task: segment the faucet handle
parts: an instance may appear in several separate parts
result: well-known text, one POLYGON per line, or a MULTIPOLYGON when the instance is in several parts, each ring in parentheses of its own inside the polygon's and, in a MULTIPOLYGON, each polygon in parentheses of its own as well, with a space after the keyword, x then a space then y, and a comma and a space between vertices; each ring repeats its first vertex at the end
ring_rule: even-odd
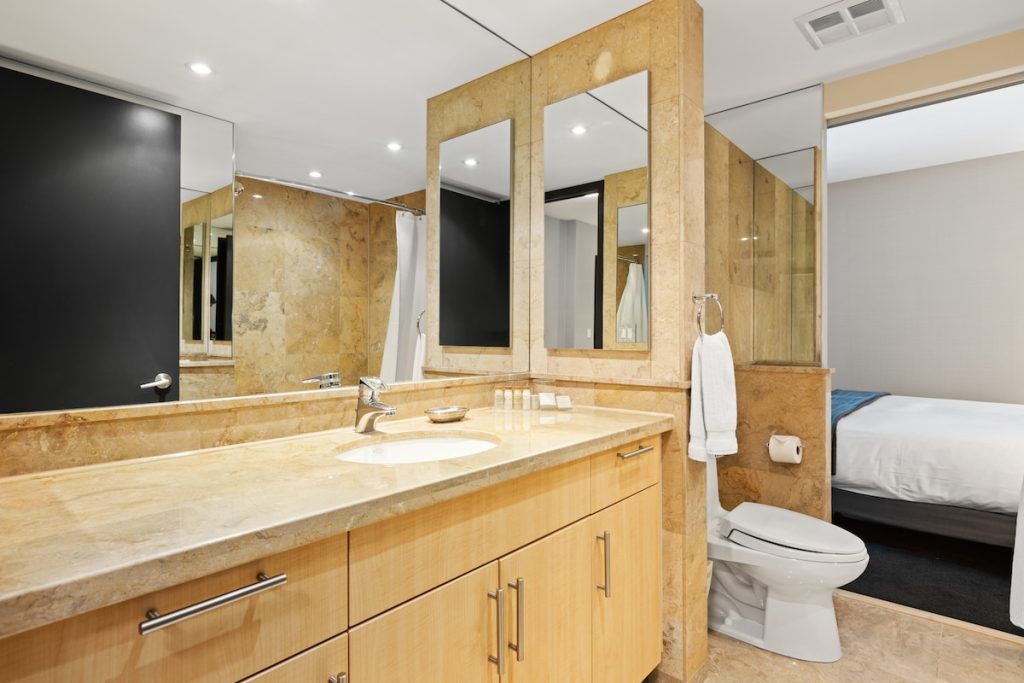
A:
POLYGON ((360 377, 360 385, 368 388, 372 393, 376 394, 381 391, 385 391, 389 390, 389 386, 381 378, 369 376, 371 377, 360 377))

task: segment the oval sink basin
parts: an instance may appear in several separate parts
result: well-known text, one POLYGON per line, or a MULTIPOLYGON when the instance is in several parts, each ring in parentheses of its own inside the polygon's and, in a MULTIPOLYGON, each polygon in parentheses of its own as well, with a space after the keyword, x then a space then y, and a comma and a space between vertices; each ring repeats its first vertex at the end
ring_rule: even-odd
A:
POLYGON ((456 436, 418 437, 392 439, 344 451, 336 457, 340 460, 357 463, 387 465, 431 462, 451 459, 478 454, 494 448, 497 444, 488 440, 456 436))

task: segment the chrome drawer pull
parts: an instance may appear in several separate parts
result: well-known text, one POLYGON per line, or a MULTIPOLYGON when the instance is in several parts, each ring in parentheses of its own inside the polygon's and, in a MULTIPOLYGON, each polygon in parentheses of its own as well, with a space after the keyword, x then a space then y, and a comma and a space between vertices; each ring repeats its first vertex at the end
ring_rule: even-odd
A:
POLYGON ((505 588, 499 588, 494 592, 489 592, 488 597, 494 599, 497 604, 497 657, 488 655, 488 661, 497 664, 498 672, 499 676, 504 676, 506 672, 506 653, 507 641, 505 617, 505 588))
POLYGON ((333 676, 329 676, 328 683, 348 683, 348 677, 346 672, 340 672, 333 676))
POLYGON ((611 532, 606 530, 602 535, 595 536, 597 539, 604 542, 604 565, 605 579, 603 584, 597 584, 597 588, 604 591, 606 599, 611 597, 611 574, 612 570, 611 563, 611 532))
POLYGON ((146 613, 147 619, 139 624, 139 634, 144 635, 165 628, 188 619, 285 584, 287 580, 287 574, 279 574, 269 578, 262 572, 257 575, 257 582, 166 614, 162 615, 155 609, 151 609, 146 613))
POLYGON ((629 459, 643 454, 654 450, 654 446, 645 446, 641 445, 639 449, 626 453, 617 452, 619 458, 625 459, 629 459))
POLYGON ((508 647, 517 653, 516 661, 521 662, 525 660, 525 649, 524 645, 525 637, 525 624, 524 620, 525 614, 525 579, 521 577, 516 580, 518 581, 508 583, 508 587, 516 590, 517 610, 516 615, 517 623, 516 644, 509 643, 508 647))

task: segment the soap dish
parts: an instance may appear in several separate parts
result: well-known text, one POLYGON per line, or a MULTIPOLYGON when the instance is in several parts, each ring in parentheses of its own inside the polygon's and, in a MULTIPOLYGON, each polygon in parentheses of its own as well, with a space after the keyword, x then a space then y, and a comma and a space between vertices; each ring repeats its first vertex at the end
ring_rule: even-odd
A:
POLYGON ((468 411, 468 408, 456 406, 448 406, 444 407, 432 408, 424 411, 432 423, 446 423, 459 421, 463 419, 468 411))

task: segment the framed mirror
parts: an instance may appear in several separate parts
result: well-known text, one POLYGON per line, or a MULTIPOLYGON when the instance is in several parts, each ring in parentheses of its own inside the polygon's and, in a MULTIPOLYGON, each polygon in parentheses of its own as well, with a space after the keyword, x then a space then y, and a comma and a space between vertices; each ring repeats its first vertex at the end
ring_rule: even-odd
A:
POLYGON ((511 313, 511 215, 513 130, 511 120, 504 120, 441 143, 439 337, 441 346, 496 347, 510 347, 511 313))
POLYGON ((649 270, 648 170, 649 148, 648 121, 648 72, 642 72, 547 106, 544 113, 544 179, 545 195, 544 264, 545 347, 551 349, 646 350, 649 346, 650 285, 649 270))

